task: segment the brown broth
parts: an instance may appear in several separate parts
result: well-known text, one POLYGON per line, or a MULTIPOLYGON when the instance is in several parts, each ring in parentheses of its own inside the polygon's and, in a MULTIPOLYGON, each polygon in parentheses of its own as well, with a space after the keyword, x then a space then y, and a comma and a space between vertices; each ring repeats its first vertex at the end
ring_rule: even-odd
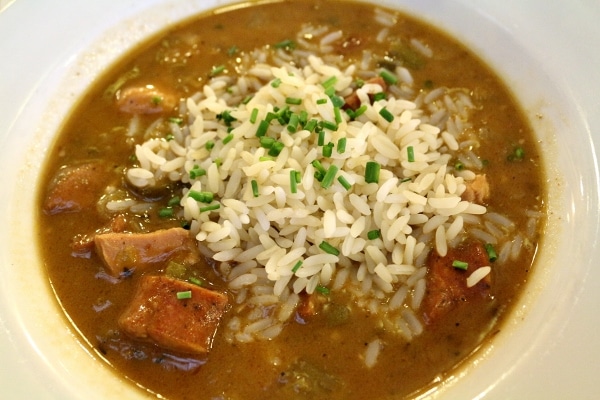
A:
MULTIPOLYGON (((196 359, 165 354, 151 346, 130 341, 119 334, 116 321, 131 296, 139 277, 135 275, 116 284, 97 276, 103 264, 93 253, 90 258, 72 257, 70 244, 74 236, 91 233, 107 224, 108 218, 93 207, 77 213, 49 215, 40 212, 38 239, 51 284, 65 312, 77 327, 90 347, 114 367, 115 371, 152 392, 174 399, 276 399, 289 398, 366 399, 404 398, 436 384, 501 329, 501 322, 510 317, 509 310, 528 278, 537 243, 527 246, 519 261, 494 271, 493 302, 462 309, 408 343, 386 333, 372 323, 373 316, 355 309, 348 323, 332 327, 323 317, 306 324, 291 322, 280 336, 273 341, 244 344, 227 342, 218 334, 210 355, 196 359), (322 383, 332 391, 322 389, 302 395, 289 382, 303 383, 290 373, 290 366, 299 360, 336 379, 322 383), (375 368, 365 369, 359 357, 375 331, 387 343, 375 368)), ((372 36, 376 30, 364 16, 374 6, 348 2, 306 0, 254 5, 223 13, 207 14, 175 26, 144 44, 110 68, 79 103, 59 134, 45 166, 46 174, 40 182, 39 197, 42 204, 46 186, 60 167, 85 160, 104 159, 113 166, 110 181, 116 186, 123 186, 123 170, 129 166, 135 143, 123 137, 131 116, 116 111, 114 104, 103 97, 104 90, 120 76, 137 67, 140 73, 139 77, 129 80, 128 85, 153 84, 174 89, 181 98, 191 95, 204 84, 212 67, 229 62, 228 49, 235 45, 242 52, 293 37, 302 23, 328 24, 361 41, 341 50, 348 59, 358 59, 363 49, 370 48, 383 52, 372 36)), ((470 51, 443 33, 408 16, 402 16, 391 32, 397 36, 417 38, 431 47, 435 56, 424 67, 411 70, 417 86, 429 84, 470 88, 482 105, 473 118, 485 140, 478 152, 487 162, 486 173, 494 190, 488 210, 501 210, 521 226, 526 223, 525 209, 543 211, 544 187, 536 140, 523 114, 502 82, 470 51), (507 162, 507 155, 517 143, 524 148, 528 158, 522 162, 507 162)), ((173 221, 164 221, 153 215, 139 219, 139 225, 149 229, 178 225, 173 221)), ((202 275, 218 289, 225 285, 208 262, 202 269, 202 275)), ((141 117, 142 126, 150 124, 156 117, 141 117)), ((332 294, 331 302, 344 303, 346 299, 332 294)))

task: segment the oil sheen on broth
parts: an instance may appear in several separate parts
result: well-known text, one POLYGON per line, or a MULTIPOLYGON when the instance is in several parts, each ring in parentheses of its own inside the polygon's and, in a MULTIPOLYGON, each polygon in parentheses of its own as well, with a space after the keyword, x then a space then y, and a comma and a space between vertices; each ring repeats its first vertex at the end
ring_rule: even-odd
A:
MULTIPOLYGON (((119 373, 149 391, 173 399, 287 399, 291 398, 366 399, 406 398, 435 386, 498 332, 527 279, 540 238, 545 192, 537 145, 531 129, 507 89, 477 57, 460 44, 434 28, 393 10, 394 23, 388 26, 376 20, 375 6, 350 2, 307 0, 259 4, 202 15, 173 27, 140 46, 107 71, 76 106, 50 151, 39 186, 39 244, 49 278, 62 308, 84 338, 85 343, 119 373), (136 165, 135 146, 148 138, 143 135, 150 126, 154 136, 168 136, 167 121, 179 122, 178 101, 193 95, 213 78, 243 72, 245 57, 258 49, 264 52, 280 50, 284 55, 298 50, 297 37, 309 25, 324 32, 342 32, 328 51, 345 65, 362 61, 368 51, 375 70, 405 68, 412 77, 412 99, 440 88, 462 88, 473 101, 468 131, 477 136, 476 160, 453 158, 450 164, 454 170, 469 169, 469 161, 478 165, 477 175, 485 175, 491 191, 482 201, 490 213, 499 213, 509 221, 509 229, 486 217, 464 228, 490 232, 511 230, 509 242, 519 241, 520 246, 494 245, 499 258, 508 257, 506 263, 491 262, 491 282, 482 296, 458 295, 460 301, 428 322, 419 309, 415 310, 424 332, 407 337, 390 332, 369 307, 360 307, 356 298, 342 290, 317 291, 304 299, 279 335, 270 340, 237 341, 225 333, 238 307, 236 290, 230 289, 216 261, 206 258, 193 265, 193 274, 207 288, 227 295, 229 302, 207 354, 194 355, 164 349, 152 343, 130 339, 116 324, 145 276, 166 274, 168 260, 140 272, 111 276, 93 246, 94 234, 116 230, 146 232, 182 226, 182 218, 160 211, 173 208, 168 202, 188 187, 179 181, 154 188, 139 189, 126 180, 126 171, 136 165), (117 105, 116 95, 130 89, 150 86, 166 91, 175 101, 170 104, 162 98, 154 104, 155 110, 127 111, 117 105), (86 166, 95 171, 61 194, 67 204, 49 211, 48 196, 66 168, 86 166), (133 198, 137 203, 153 203, 149 211, 135 213, 129 209, 113 213, 106 210, 107 193, 133 198), (367 368, 364 354, 375 337, 381 345, 375 364, 367 368), (314 307, 316 311, 305 314, 299 307, 314 307)), ((488 244, 481 236, 466 234, 457 252, 475 243, 488 244)), ((306 42, 319 39, 305 34, 306 42)), ((427 286, 425 297, 434 295, 427 286)))

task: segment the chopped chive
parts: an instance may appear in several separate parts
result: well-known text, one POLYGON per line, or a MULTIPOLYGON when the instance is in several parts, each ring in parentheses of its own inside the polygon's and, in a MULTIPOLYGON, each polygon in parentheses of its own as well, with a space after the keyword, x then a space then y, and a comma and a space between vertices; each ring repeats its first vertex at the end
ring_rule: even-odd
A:
POLYGON ((325 174, 321 183, 321 187, 325 189, 329 188, 332 184, 338 171, 338 167, 332 163, 325 174))
POLYGON ((291 114, 287 127, 288 132, 293 133, 295 133, 296 132, 300 121, 299 122, 299 118, 298 114, 294 114, 291 114))
POLYGON ((381 237, 381 231, 378 229, 374 229, 376 230, 372 230, 367 233, 367 237, 369 240, 373 240, 377 239, 381 237))
POLYGON ((174 196, 168 201, 167 205, 170 207, 176 206, 180 204, 180 200, 181 200, 179 196, 174 196))
POLYGON ((314 289, 318 292, 323 295, 327 295, 326 296, 330 294, 330 289, 321 285, 319 285, 314 289))
POLYGON ((201 201, 202 196, 201 195, 199 191, 191 190, 187 193, 188 197, 189 197, 197 201, 201 201))
POLYGON ((308 117, 308 114, 306 110, 301 110, 299 114, 298 113, 298 118, 299 122, 302 126, 306 125, 308 117))
POLYGON ((278 156, 285 146, 282 142, 276 141, 275 141, 269 150, 268 153, 269 156, 276 157, 278 156))
POLYGON ((337 82, 337 78, 335 75, 328 78, 321 84, 324 88, 328 88, 334 86, 337 82))
POLYGON ((271 83, 271 86, 274 88, 278 88, 281 84, 282 82, 280 78, 278 78, 274 79, 271 83))
POLYGON ((182 125, 183 123, 183 119, 178 117, 171 117, 167 120, 171 123, 174 123, 178 125, 182 125))
POLYGON ((226 126, 230 127, 232 122, 237 121, 237 120, 238 119, 231 115, 231 110, 226 110, 221 113, 217 115, 217 119, 222 120, 224 121, 226 126))
POLYGON ((497 260, 497 254, 492 244, 490 243, 486 243, 484 247, 485 247, 490 262, 493 262, 497 260))
POLYGON ((464 170, 465 167, 463 163, 459 161, 457 161, 454 165, 455 170, 460 171, 464 170))
POLYGON ((197 165, 195 165, 194 168, 189 171, 189 175, 190 179, 195 179, 202 176, 206 174, 206 170, 205 170, 197 165))
POLYGON ((322 149, 322 153, 324 157, 331 157, 333 153, 333 149, 334 145, 332 142, 327 143, 329 144, 324 145, 322 149))
POLYGON ((271 156, 261 156, 260 158, 259 156, 259 161, 274 161, 274 158, 271 156))
POLYGON ((359 108, 354 111, 354 118, 356 118, 363 114, 367 111, 367 106, 365 105, 361 105, 359 108))
POLYGON ((206 142, 205 145, 206 150, 210 151, 210 149, 211 151, 213 147, 214 149, 215 142, 211 140, 210 140, 206 142))
POLYGON ((285 100, 285 103, 291 105, 298 105, 302 104, 302 99, 300 98, 287 97, 285 100))
POLYGON ((338 106, 334 107, 334 114, 336 123, 339 124, 343 121, 341 113, 341 110, 338 106))
POLYGON ((234 137, 233 133, 231 133, 229 134, 223 138, 223 144, 226 144, 230 142, 234 137))
POLYGON ((162 97, 158 96, 153 96, 151 100, 152 104, 155 105, 159 105, 162 101, 163 100, 162 97))
POLYGON ((256 136, 259 137, 265 136, 266 133, 269 127, 269 122, 266 120, 262 120, 259 124, 259 125, 256 132, 256 136))
POLYGON ((301 183, 301 175, 300 171, 295 171, 295 180, 297 184, 301 183))
POLYGON ((218 166, 216 167, 220 167, 221 166, 223 161, 222 160, 221 158, 216 158, 213 162, 218 166))
POLYGON ((214 198, 214 194, 211 192, 206 191, 202 191, 201 193, 200 191, 201 196, 201 200, 200 201, 204 203, 208 203, 212 202, 214 198))
POLYGON ((246 105, 247 104, 248 104, 253 97, 253 95, 248 95, 242 100, 242 104, 246 105))
POLYGON ((408 178, 404 178, 400 180, 400 183, 409 182, 412 180, 410 177, 406 177, 408 178))
POLYGON ((192 296, 192 291, 190 290, 188 291, 181 291, 176 293, 176 296, 178 300, 186 299, 190 299, 192 296))
POLYGON ((290 192, 293 194, 297 193, 297 187, 296 172, 298 171, 292 170, 290 172, 290 192))
POLYGON ((158 213, 159 217, 164 218, 168 218, 173 217, 174 213, 174 211, 171 207, 168 207, 160 209, 158 213))
POLYGON ((253 195, 255 198, 259 196, 259 192, 258 185, 257 181, 253 179, 252 181, 251 179, 251 186, 253 195))
POLYGON ((340 184, 347 190, 350 190, 352 186, 347 180, 344 176, 340 175, 337 179, 340 184))
POLYGON ((233 45, 235 46, 230 47, 227 52, 228 55, 231 56, 235 55, 239 50, 237 46, 233 45))
POLYGON ((320 245, 319 246, 320 249, 329 254, 331 254, 337 256, 340 254, 340 251, 326 241, 322 241, 320 245))
POLYGON ((338 128, 337 124, 333 122, 329 121, 321 121, 319 124, 321 127, 332 131, 336 131, 338 128))
POLYGON ((454 260, 451 265, 455 268, 463 270, 467 270, 468 268, 468 263, 463 261, 458 260, 454 260))
POLYGON ((318 140, 317 142, 318 146, 323 146, 325 143, 325 133, 324 131, 320 131, 318 135, 318 140))
POLYGON ((173 138, 175 138, 173 134, 168 134, 165 138, 166 141, 170 141, 175 139, 173 138))
POLYGON ((296 43, 292 40, 288 39, 286 39, 275 44, 272 46, 278 49, 283 49, 288 51, 293 49, 296 47, 296 43))
POLYGON ((188 193, 188 197, 190 197, 199 202, 205 203, 209 203, 213 201, 215 195, 211 192, 203 191, 190 190, 188 193))
POLYGON ((314 174, 315 179, 319 182, 322 182, 325 175, 326 174, 320 171, 315 171, 314 174))
POLYGON ((296 273, 301 267, 303 263, 302 259, 296 262, 296 263, 293 267, 291 271, 294 273, 296 273))
POLYGON ((415 160, 414 151, 414 147, 412 146, 408 146, 407 149, 407 158, 409 162, 414 162, 415 160))
POLYGON ((315 119, 310 119, 312 120, 308 121, 304 127, 304 129, 305 129, 310 132, 314 131, 318 124, 318 121, 315 119))
POLYGON ((225 67, 224 65, 214 66, 210 73, 210 76, 213 77, 225 71, 225 67))
POLYGON ((339 154, 343 154, 345 152, 346 148, 347 138, 345 137, 343 137, 339 139, 337 145, 337 151, 339 154))
POLYGON ((276 114, 278 118, 288 118, 291 113, 289 106, 285 106, 285 107, 276 110, 276 114), (287 117, 286 116, 287 114, 287 117))
POLYGON ((392 72, 386 69, 383 69, 380 73, 380 75, 388 85, 392 85, 396 83, 397 83, 398 79, 392 72))
POLYGON ((273 120, 278 118, 278 115, 276 113, 272 112, 268 112, 265 118, 265 120, 269 123, 273 120))
POLYGON ((379 182, 379 178, 380 170, 381 167, 379 163, 375 161, 369 161, 366 163, 365 174, 365 182, 368 183, 377 183, 379 182))
POLYGON ((316 102, 316 104, 320 105, 325 104, 327 103, 327 99, 323 98, 322 99, 318 99, 316 102))
POLYGON ((311 163, 316 170, 324 174, 326 173, 326 171, 322 164, 321 164, 319 160, 313 160, 312 163, 311 163))
POLYGON ((388 122, 392 122, 394 119, 394 115, 388 110, 384 106, 379 112, 380 115, 388 122))
POLYGON ((259 110, 256 108, 254 108, 251 113, 250 117, 250 121, 253 125, 256 121, 258 116, 259 110))
POLYGON ((202 286, 203 284, 202 280, 195 277, 189 277, 188 280, 189 282, 194 284, 198 286, 202 286))
POLYGON ((324 92, 327 96, 331 98, 332 97, 335 95, 335 88, 333 86, 325 88, 324 92))
POLYGON ((508 161, 520 161, 524 160, 525 152, 523 148, 524 147, 518 146, 514 148, 512 153, 507 157, 508 161))
POLYGON ((219 209, 220 208, 220 204, 218 203, 199 208, 199 212, 207 212, 219 209))
POLYGON ((386 96, 385 92, 378 92, 380 93, 375 93, 373 96, 373 101, 376 102, 382 100, 383 100, 387 97, 386 96))
POLYGON ((346 114, 350 117, 351 120, 354 120, 356 117, 355 111, 350 108, 346 108, 348 109, 345 109, 346 114))
POLYGON ((522 159, 523 158, 525 153, 523 148, 521 147, 517 147, 514 152, 515 156, 520 159, 522 159))
POLYGON ((363 80, 359 78, 358 78, 355 80, 355 84, 357 88, 361 88, 365 84, 364 80, 363 80))
POLYGON ((334 107, 338 107, 341 108, 345 103, 344 99, 342 97, 333 95, 330 98, 334 107))
POLYGON ((265 148, 270 149, 275 141, 276 140, 272 138, 267 136, 261 136, 259 140, 261 147, 265 148))

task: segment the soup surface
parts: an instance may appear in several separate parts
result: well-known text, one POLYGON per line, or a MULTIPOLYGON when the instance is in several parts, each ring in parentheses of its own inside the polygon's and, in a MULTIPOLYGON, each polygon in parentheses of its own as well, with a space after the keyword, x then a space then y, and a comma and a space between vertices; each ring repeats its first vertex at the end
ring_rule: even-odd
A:
POLYGON ((409 397, 434 387, 501 329, 531 270, 543 223, 545 193, 537 143, 522 113, 501 81, 470 51, 437 29, 396 11, 354 2, 303 0, 251 5, 208 13, 175 26, 134 50, 106 72, 73 110, 48 157, 39 186, 39 243, 52 287, 62 307, 89 347, 121 374, 151 393, 174 399, 380 399, 409 397))

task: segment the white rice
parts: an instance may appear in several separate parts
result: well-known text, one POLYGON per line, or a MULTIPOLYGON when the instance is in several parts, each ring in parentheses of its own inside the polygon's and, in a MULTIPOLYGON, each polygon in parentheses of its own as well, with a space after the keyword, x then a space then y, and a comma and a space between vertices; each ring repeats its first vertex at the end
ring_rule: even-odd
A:
MULTIPOLYGON (((356 76, 375 76, 379 73, 367 52, 357 65, 343 64, 339 58, 325 57, 328 48, 343 40, 343 32, 308 25, 298 34, 296 53, 272 52, 259 48, 246 58, 245 75, 216 77, 209 81, 201 91, 181 103, 187 126, 171 125, 173 140, 150 139, 135 148, 139 166, 126 171, 130 184, 148 188, 164 180, 180 181, 187 186, 182 199, 183 215, 205 254, 214 258, 236 297, 234 315, 227 327, 229 339, 243 342, 272 339, 279 334, 299 303, 301 292, 314 293, 324 289, 350 292, 357 300, 356 305, 379 315, 385 325, 408 341, 422 332, 423 326, 416 313, 426 293, 425 260, 430 250, 445 256, 449 248, 466 236, 466 229, 486 243, 500 244, 498 264, 517 257, 524 241, 519 235, 511 245, 514 224, 503 215, 486 212, 486 207, 461 200, 461 194, 483 166, 479 157, 463 143, 475 140, 466 133, 473 104, 467 91, 442 87, 426 92, 413 89, 411 73, 403 67, 396 70, 403 88, 390 87, 390 92, 404 97, 391 97, 371 104, 368 94, 381 91, 380 85, 368 84, 356 91, 367 111, 353 120, 343 111, 335 129, 323 129, 324 142, 334 145, 331 157, 322 157, 323 147, 317 144, 318 135, 301 129, 293 133, 275 120, 269 124, 264 137, 278 138, 284 146, 279 154, 271 157, 256 135, 259 125, 271 113, 288 107, 295 112, 306 112, 308 120, 335 121, 336 111, 322 84, 335 76, 335 92, 342 97, 353 92, 356 76), (324 188, 315 177, 315 159, 327 170, 333 166, 339 170, 329 187, 324 188), (381 167, 378 184, 365 182, 366 163, 375 160, 381 167), (194 200, 193 192, 211 191, 215 198, 209 205, 194 200), (457 172, 447 163, 458 158, 468 168, 457 172), (236 119, 229 128, 218 115, 226 111, 236 119), (290 171, 298 171, 301 178, 293 194, 290 171), (334 146, 345 137, 347 150, 340 154, 334 146), (342 175, 352 186, 347 191, 336 178, 342 175), (189 172, 200 167, 207 174, 193 178, 189 172), (379 112, 384 108, 394 117, 392 121, 385 120, 379 112), (324 242, 340 253, 328 254, 322 247, 324 242), (286 105, 286 98, 298 99, 302 105, 286 105), (258 195, 253 194, 253 181, 257 184, 258 195), (245 104, 240 100, 249 95, 253 97, 245 104), (210 140, 215 143, 211 150, 205 147, 210 140), (489 229, 479 226, 483 217, 489 229), (228 144, 222 140, 232 134, 228 144), (377 231, 377 238, 367 237, 377 231)), ((377 9, 374 17, 382 26, 381 41, 386 40, 386 28, 394 24, 397 16, 377 9)), ((382 344, 377 338, 368 344, 364 358, 367 367, 375 364, 382 344)), ((486 266, 475 271, 467 280, 471 287, 492 271, 486 266)), ((135 200, 109 201, 105 205, 112 211, 134 206, 135 200)), ((425 57, 433 57, 430 47, 417 39, 410 44, 425 57)), ((139 121, 131 121, 129 132, 139 131, 139 121)))
POLYGON ((377 359, 382 347, 380 339, 375 339, 370 342, 367 346, 365 353, 364 360, 365 365, 369 368, 373 367, 376 363, 377 359))
POLYGON ((479 268, 472 272, 470 276, 467 279, 467 287, 472 287, 474 286, 487 276, 491 271, 491 267, 489 266, 484 266, 479 268))

